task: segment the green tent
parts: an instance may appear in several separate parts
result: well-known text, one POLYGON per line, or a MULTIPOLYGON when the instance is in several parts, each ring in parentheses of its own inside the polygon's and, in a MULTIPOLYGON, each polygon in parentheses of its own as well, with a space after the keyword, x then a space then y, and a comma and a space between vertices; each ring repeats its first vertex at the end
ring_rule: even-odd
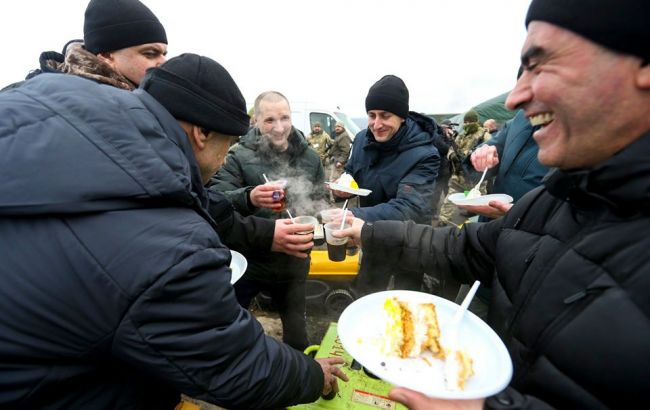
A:
MULTIPOLYGON (((507 92, 484 101, 473 107, 470 109, 477 112, 479 116, 479 121, 481 124, 486 120, 491 118, 495 119, 500 129, 504 123, 514 117, 517 112, 508 110, 505 106, 505 101, 509 93, 507 92)), ((450 118, 453 123, 462 124, 463 122, 464 113, 460 113, 450 118)))
POLYGON ((509 92, 506 92, 483 102, 471 108, 478 113, 480 122, 482 123, 486 120, 491 118, 495 120, 500 126, 507 121, 514 117, 516 112, 508 110, 505 106, 505 102, 509 92))

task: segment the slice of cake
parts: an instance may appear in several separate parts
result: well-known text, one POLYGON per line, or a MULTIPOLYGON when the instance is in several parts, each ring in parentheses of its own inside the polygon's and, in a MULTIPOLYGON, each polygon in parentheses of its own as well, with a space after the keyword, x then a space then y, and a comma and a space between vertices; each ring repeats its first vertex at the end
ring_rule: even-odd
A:
POLYGON ((464 390, 466 380, 470 377, 474 375, 473 365, 473 361, 466 353, 461 350, 457 350, 453 351, 448 351, 445 361, 445 378, 447 389, 452 390, 464 390))
POLYGON ((357 183, 354 179, 351 174, 343 173, 338 180, 338 184, 345 187, 355 189, 359 189, 359 187, 357 183))
POLYGON ((402 358, 417 357, 424 351, 429 350, 435 357, 444 358, 444 352, 439 342, 440 334, 436 312, 434 304, 430 303, 415 304, 400 301, 396 298, 388 298, 384 304, 384 311, 387 317, 384 341, 384 353, 388 355, 395 355, 402 358))
POLYGON ((474 375, 472 358, 465 352, 461 350, 442 349, 440 342, 441 333, 438 323, 436 308, 433 303, 412 303, 401 301, 394 297, 385 300, 383 308, 386 319, 386 325, 384 333, 383 353, 389 356, 396 356, 402 358, 416 358, 426 351, 430 351, 434 357, 445 361, 444 373, 447 390, 463 390, 467 379, 474 375))

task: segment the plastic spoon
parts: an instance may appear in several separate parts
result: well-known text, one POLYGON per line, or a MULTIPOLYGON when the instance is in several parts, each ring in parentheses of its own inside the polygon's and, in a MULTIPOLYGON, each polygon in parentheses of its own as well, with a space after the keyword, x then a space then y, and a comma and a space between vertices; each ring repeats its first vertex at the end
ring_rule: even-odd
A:
POLYGON ((479 197, 481 196, 480 187, 484 179, 489 168, 487 167, 486 167, 479 182, 470 190, 467 196, 468 199, 472 198, 479 197))
POLYGON ((458 344, 458 334, 460 323, 480 284, 480 281, 475 281, 458 309, 455 313, 451 321, 449 326, 446 330, 448 343, 445 364, 445 377, 447 389, 452 390, 459 390, 458 379, 458 373, 460 366, 457 356, 458 344))

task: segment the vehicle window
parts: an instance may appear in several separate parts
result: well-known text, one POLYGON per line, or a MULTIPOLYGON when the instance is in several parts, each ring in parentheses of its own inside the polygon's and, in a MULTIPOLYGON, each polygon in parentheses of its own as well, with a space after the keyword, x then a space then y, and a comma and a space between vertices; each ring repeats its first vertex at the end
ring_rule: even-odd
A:
POLYGON ((336 120, 331 116, 329 114, 316 112, 310 112, 310 133, 311 131, 311 126, 316 122, 320 122, 321 125, 324 131, 328 133, 332 137, 334 137, 334 131, 336 120))

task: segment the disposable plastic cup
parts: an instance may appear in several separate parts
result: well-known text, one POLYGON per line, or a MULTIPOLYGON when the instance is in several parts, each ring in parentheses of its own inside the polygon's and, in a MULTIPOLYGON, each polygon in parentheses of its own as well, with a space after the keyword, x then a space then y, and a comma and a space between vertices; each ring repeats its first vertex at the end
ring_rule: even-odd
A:
POLYGON ((330 208, 332 209, 327 209, 320 212, 320 215, 322 223, 324 224, 328 223, 333 222, 335 218, 341 216, 343 212, 343 210, 339 208, 330 208))
MULTIPOLYGON (((316 245, 316 231, 320 225, 316 217, 310 216, 298 216, 293 219, 294 223, 299 224, 312 224, 312 229, 306 231, 300 232, 296 233, 300 235, 305 235, 314 234, 314 241, 316 245)), ((310 250, 305 251, 306 253, 310 253, 312 249, 308 249, 310 250)), ((323 239, 321 232, 321 240, 323 239)))
MULTIPOLYGON (((338 238, 333 236, 331 232, 337 231, 341 229, 340 223, 325 223, 324 226, 325 236, 327 244, 328 254, 329 260, 337 262, 344 261, 346 256, 346 250, 347 244, 349 237, 338 238)), ((343 230, 352 226, 347 222, 343 227, 343 230)))
POLYGON ((285 179, 277 179, 279 180, 269 181, 268 184, 277 185, 281 186, 284 192, 283 196, 281 191, 274 191, 272 195, 274 202, 280 202, 282 206, 278 209, 273 209, 273 212, 279 213, 286 210, 286 205, 287 191, 288 181, 285 179))

